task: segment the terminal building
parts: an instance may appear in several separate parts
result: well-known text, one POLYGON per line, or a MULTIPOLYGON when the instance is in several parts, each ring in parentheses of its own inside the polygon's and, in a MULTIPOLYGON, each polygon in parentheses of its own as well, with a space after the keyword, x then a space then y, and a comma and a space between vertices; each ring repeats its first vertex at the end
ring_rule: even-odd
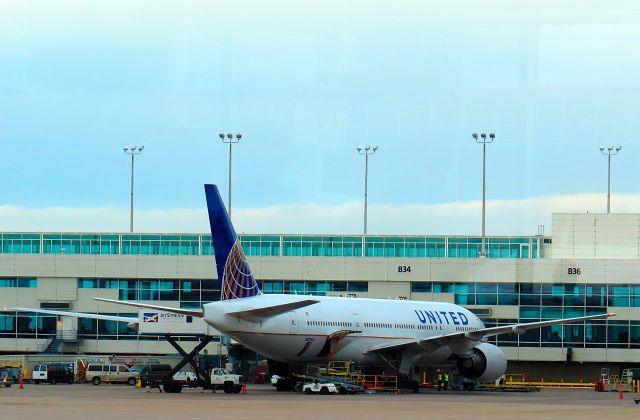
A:
MULTIPOLYGON (((553 214, 551 236, 490 236, 486 238, 486 257, 481 257, 482 238, 473 236, 240 235, 242 245, 263 292, 453 302, 478 313, 487 326, 616 312, 615 318, 494 337, 492 342, 501 347, 509 359, 509 373, 525 372, 531 377, 571 379, 578 367, 585 379, 596 380, 602 366, 614 372, 640 363, 640 214, 553 214)), ((210 234, 59 233, 7 233, 0 233, 0 308, 33 307, 137 317, 138 313, 132 308, 95 301, 92 297, 145 301, 167 306, 195 308, 220 298, 210 234)), ((0 354, 50 352, 54 341, 58 352, 96 354, 159 355, 176 353, 162 337, 136 334, 123 323, 0 311, 0 354)), ((205 349, 212 355, 227 351, 218 339, 205 349)), ((197 338, 184 336, 184 348, 195 345, 197 338)))

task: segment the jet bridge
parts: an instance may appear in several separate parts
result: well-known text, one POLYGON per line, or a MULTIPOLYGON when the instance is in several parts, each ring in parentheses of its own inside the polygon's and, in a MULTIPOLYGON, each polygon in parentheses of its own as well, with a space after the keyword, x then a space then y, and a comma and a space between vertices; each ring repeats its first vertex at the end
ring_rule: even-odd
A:
POLYGON ((164 391, 170 393, 179 393, 182 389, 182 383, 174 380, 173 375, 180 371, 187 364, 191 365, 198 378, 196 382, 190 385, 211 389, 211 380, 208 370, 201 367, 195 360, 196 356, 216 337, 221 338, 220 332, 208 325, 203 319, 186 315, 157 310, 144 309, 140 308, 138 315, 138 334, 143 335, 163 336, 183 358, 170 372, 153 385, 162 386, 164 391), (200 341, 190 352, 186 352, 175 339, 184 336, 197 337, 200 341))
POLYGON ((173 313, 157 310, 143 309, 139 309, 138 318, 138 332, 142 335, 164 335, 169 334, 175 336, 209 336, 213 337, 220 336, 220 332, 215 329, 208 324, 201 318, 193 317, 188 315, 173 313))

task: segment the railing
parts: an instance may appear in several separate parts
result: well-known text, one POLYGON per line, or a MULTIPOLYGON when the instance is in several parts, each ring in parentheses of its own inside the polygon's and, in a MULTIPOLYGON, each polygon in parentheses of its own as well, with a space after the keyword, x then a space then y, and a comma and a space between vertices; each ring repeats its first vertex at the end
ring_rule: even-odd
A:
POLYGON ((362 375, 359 384, 368 390, 373 390, 381 392, 398 392, 398 377, 391 375, 362 375))
POLYGON ((326 365, 307 365, 305 373, 307 377, 319 378, 323 380, 334 382, 349 383, 358 385, 368 390, 383 392, 398 392, 398 377, 393 375, 366 375, 362 373, 351 371, 351 362, 337 362, 333 361, 326 365))
POLYGON ((74 342, 78 340, 78 337, 77 330, 73 329, 75 330, 58 330, 56 333, 56 338, 61 340, 64 342, 74 342))
POLYGON ((485 388, 514 389, 535 388, 553 388, 557 389, 564 388, 594 389, 596 383, 592 382, 583 382, 581 379, 580 382, 564 382, 563 380, 557 381, 544 381, 544 379, 537 381, 527 381, 524 374, 507 374, 504 381, 497 384, 492 382, 483 384, 480 387, 485 388))
POLYGON ((44 343, 38 345, 37 348, 37 352, 39 353, 43 353, 52 343, 56 338, 55 336, 49 336, 44 343))

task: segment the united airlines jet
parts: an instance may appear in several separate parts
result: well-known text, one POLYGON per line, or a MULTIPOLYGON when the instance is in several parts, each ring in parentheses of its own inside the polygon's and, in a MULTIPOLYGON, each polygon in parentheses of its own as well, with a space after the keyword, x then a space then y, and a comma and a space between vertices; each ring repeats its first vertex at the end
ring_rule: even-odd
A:
MULTIPOLYGON (((270 359, 272 368, 285 375, 295 366, 311 362, 325 362, 331 360, 348 360, 364 365, 389 365, 400 374, 406 384, 417 391, 417 381, 412 380, 413 366, 438 364, 452 360, 464 377, 481 381, 495 380, 505 373, 507 365, 506 357, 500 348, 487 342, 487 337, 509 333, 521 334, 527 330, 608 317, 615 314, 605 314, 537 322, 514 324, 487 328, 477 316, 465 308, 451 303, 418 301, 269 294, 262 293, 253 275, 216 186, 204 185, 216 261, 217 275, 220 280, 221 300, 205 304, 201 310, 180 309, 138 302, 93 298, 97 300, 141 308, 146 308, 203 318, 205 322, 252 350, 270 359)), ((8 310, 38 312, 119 321, 131 323, 131 318, 25 308, 12 308, 8 310)))

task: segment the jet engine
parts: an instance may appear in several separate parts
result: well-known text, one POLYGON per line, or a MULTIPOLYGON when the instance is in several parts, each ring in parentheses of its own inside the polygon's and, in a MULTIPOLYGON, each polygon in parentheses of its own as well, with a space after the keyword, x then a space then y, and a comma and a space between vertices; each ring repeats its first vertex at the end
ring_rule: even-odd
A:
POLYGON ((129 330, 136 331, 136 333, 139 329, 139 323, 138 321, 135 321, 127 323, 127 327, 129 330))
POLYGON ((493 381, 497 379, 506 372, 507 360, 502 350, 493 344, 485 343, 481 343, 473 348, 470 354, 462 355, 458 356, 457 365, 459 372, 465 377, 471 379, 475 379, 482 382, 487 381, 493 381))

